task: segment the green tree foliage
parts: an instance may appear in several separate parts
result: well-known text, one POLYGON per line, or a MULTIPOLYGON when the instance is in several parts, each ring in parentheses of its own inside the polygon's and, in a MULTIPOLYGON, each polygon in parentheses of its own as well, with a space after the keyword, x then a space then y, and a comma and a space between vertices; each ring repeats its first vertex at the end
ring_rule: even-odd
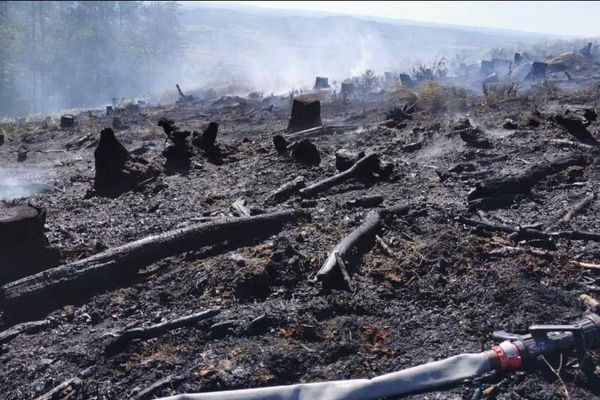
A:
POLYGON ((110 102, 112 98, 135 97, 172 85, 177 76, 182 55, 182 42, 176 2, 104 1, 0 2, 0 115, 17 115, 35 111, 84 106, 95 106, 110 102))

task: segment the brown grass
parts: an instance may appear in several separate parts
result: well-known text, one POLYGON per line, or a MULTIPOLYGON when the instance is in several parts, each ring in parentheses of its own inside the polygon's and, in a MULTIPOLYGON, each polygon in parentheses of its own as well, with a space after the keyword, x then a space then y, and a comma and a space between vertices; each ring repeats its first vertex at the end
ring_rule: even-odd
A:
POLYGON ((435 82, 427 82, 418 89, 417 93, 419 98, 418 105, 419 109, 433 114, 437 114, 446 111, 446 104, 449 100, 448 96, 440 85, 435 82))
POLYGON ((499 84, 494 85, 484 86, 484 104, 489 107, 495 107, 507 101, 515 99, 520 88, 519 83, 515 82, 499 84))

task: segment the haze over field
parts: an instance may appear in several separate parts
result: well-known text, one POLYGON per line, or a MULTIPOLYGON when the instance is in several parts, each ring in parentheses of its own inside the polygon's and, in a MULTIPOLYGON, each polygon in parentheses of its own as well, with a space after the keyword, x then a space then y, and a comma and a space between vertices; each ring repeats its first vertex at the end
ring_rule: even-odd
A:
POLYGON ((501 49, 520 49, 550 42, 559 42, 562 51, 573 50, 572 35, 599 34, 589 22, 598 3, 552 3, 543 7, 529 3, 513 5, 508 15, 505 3, 352 3, 345 4, 290 2, 253 2, 264 7, 255 7, 250 4, 189 2, 0 2, 0 39, 2 50, 0 61, 0 115, 21 116, 33 112, 56 112, 65 108, 102 106, 123 99, 171 100, 176 98, 175 83, 179 83, 188 91, 204 86, 231 85, 230 94, 241 94, 253 89, 264 92, 287 92, 293 88, 310 87, 316 75, 324 75, 335 81, 359 75, 369 68, 381 74, 385 71, 404 72, 418 64, 444 59, 447 66, 480 62, 493 48, 498 55, 501 49), (577 18, 572 31, 566 30, 557 18, 577 18), (524 31, 546 31, 550 21, 555 28, 552 35, 524 31))

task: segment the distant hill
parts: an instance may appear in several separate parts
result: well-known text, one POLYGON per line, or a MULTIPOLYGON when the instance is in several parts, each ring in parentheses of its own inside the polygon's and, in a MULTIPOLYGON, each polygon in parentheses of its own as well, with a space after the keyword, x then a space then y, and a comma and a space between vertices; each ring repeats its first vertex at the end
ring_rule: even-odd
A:
POLYGON ((424 62, 442 56, 451 57, 459 53, 467 60, 475 60, 488 52, 490 48, 530 44, 545 39, 547 35, 439 25, 399 20, 342 16, 320 13, 276 10, 233 4, 199 3, 193 7, 185 6, 180 9, 180 20, 184 28, 189 62, 185 77, 190 85, 207 81, 241 79, 256 82, 258 88, 274 90, 286 90, 292 86, 309 85, 316 75, 325 75, 333 79, 356 75, 368 68, 373 68, 377 71, 406 69, 420 61, 424 62))

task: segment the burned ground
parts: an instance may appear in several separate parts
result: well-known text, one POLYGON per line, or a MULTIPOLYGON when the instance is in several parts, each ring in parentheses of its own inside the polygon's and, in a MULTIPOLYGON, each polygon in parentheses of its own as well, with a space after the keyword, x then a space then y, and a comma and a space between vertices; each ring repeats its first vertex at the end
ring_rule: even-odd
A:
MULTIPOLYGON (((599 206, 595 201, 567 223, 559 220, 573 205, 598 189, 597 150, 566 143, 576 140, 565 129, 535 111, 545 103, 514 97, 493 108, 481 105, 481 98, 468 98, 468 111, 453 115, 418 112, 403 122, 386 121, 387 96, 373 94, 366 103, 321 102, 322 124, 347 127, 327 130, 308 139, 319 148, 320 165, 301 164, 274 150, 273 134, 284 134, 290 115, 289 99, 268 98, 262 101, 235 98, 148 108, 120 116, 127 128, 114 134, 129 151, 147 159, 160 173, 159 177, 117 197, 90 195, 94 180, 94 143, 113 118, 83 114, 75 128, 60 129, 33 122, 24 123, 7 136, 0 155, 3 164, 14 165, 22 148, 28 149, 27 163, 54 171, 49 189, 24 201, 47 210, 46 232, 50 245, 60 248, 62 265, 131 241, 231 213, 231 203, 242 198, 248 207, 268 211, 305 207, 313 216, 288 225, 279 233, 266 239, 253 238, 207 247, 156 262, 111 289, 49 313, 42 327, 6 340, 0 347, 0 386, 6 399, 30 399, 79 374, 82 379, 73 399, 151 398, 170 394, 373 376, 464 352, 477 352, 491 347, 493 330, 522 331, 534 323, 566 323, 582 315, 578 295, 599 293, 598 273, 576 265, 571 261, 600 262, 600 245, 591 241, 565 240, 513 242, 506 233, 482 231, 457 221, 459 216, 515 226, 541 224, 543 229, 575 229, 600 233, 599 206), (378 245, 347 265, 354 291, 326 290, 313 278, 336 243, 362 223, 370 207, 351 207, 353 199, 376 195, 383 196, 383 206, 411 204, 408 215, 386 218, 380 236, 391 252, 378 245), (528 193, 519 193, 508 206, 490 210, 470 209, 466 196, 477 183, 504 171, 520 171, 555 156, 581 154, 592 163, 567 167, 538 181, 528 193), (273 190, 301 175, 308 185, 337 173, 334 154, 341 148, 379 154, 381 161, 395 164, 391 177, 366 181, 351 179, 303 201, 296 195, 278 205, 265 201, 273 190), (187 170, 163 171, 165 138, 156 122, 166 116, 183 129, 201 131, 211 120, 220 123, 216 141, 223 153, 222 163, 214 163, 203 154, 194 154, 187 170), (147 340, 134 340, 115 348, 110 345, 118 331, 155 324, 217 307, 221 312, 190 327, 184 327, 147 340), (485 148, 468 146, 454 128, 465 117, 485 135, 490 145, 485 148), (166 380, 152 392, 143 391, 160 380, 166 380), (518 246, 519 251, 494 251, 518 246)), ((413 396, 424 399, 472 399, 479 389, 498 383, 494 396, 499 399, 564 399, 564 389, 542 363, 537 370, 517 374, 489 376, 442 392, 413 396)), ((599 371, 584 374, 573 362, 562 373, 573 399, 600 397, 599 371)), ((599 99, 590 90, 561 96, 555 103, 596 106, 599 99)), ((588 129, 596 138, 600 123, 592 122, 588 129)), ((4 318, 0 332, 13 324, 4 318)))

